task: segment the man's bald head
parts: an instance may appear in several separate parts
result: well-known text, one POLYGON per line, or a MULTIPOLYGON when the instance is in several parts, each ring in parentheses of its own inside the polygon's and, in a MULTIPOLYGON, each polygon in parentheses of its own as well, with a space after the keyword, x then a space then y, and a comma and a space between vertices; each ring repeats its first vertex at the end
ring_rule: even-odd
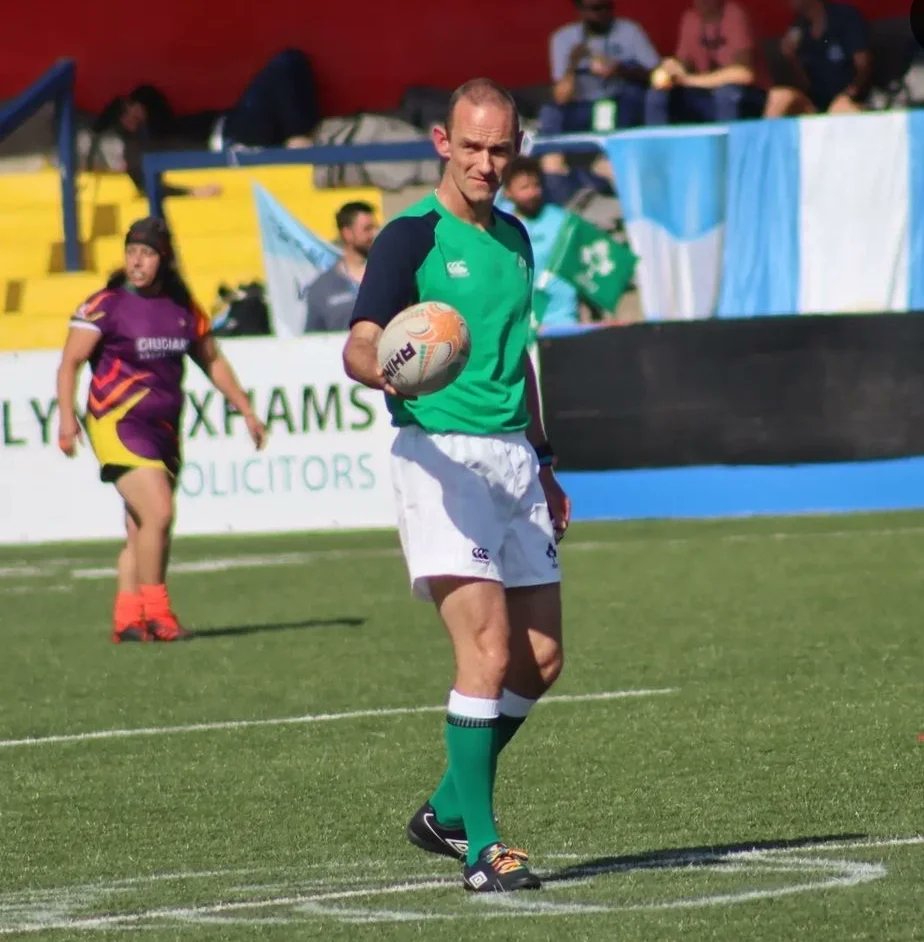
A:
POLYGON ((475 106, 491 105, 509 109, 512 116, 515 136, 519 134, 519 115, 515 101, 509 91, 498 83, 491 79, 482 77, 469 80, 454 91, 450 99, 445 124, 447 136, 451 135, 453 117, 458 104, 463 100, 475 106))

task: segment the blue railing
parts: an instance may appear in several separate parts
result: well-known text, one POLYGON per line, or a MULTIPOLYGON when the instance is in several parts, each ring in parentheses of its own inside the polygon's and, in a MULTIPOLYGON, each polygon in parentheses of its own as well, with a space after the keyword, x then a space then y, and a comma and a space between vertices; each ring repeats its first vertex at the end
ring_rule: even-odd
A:
MULTIPOLYGON (((145 188, 153 215, 163 216, 163 193, 161 185, 162 174, 172 170, 182 170, 267 165, 296 164, 317 166, 357 164, 380 161, 410 161, 435 159, 436 155, 431 140, 343 145, 319 145, 307 148, 275 148, 214 152, 182 151, 151 153, 144 156, 144 172, 145 188)), ((550 151, 578 151, 599 150, 606 135, 567 135, 558 137, 539 138, 532 144, 531 153, 535 155, 550 151)))
POLYGON ((76 171, 74 86, 76 70, 74 60, 62 59, 22 93, 0 110, 0 140, 15 130, 49 101, 53 101, 55 106, 54 119, 62 197, 62 217, 65 252, 65 267, 67 271, 78 271, 81 265, 75 186, 76 171))

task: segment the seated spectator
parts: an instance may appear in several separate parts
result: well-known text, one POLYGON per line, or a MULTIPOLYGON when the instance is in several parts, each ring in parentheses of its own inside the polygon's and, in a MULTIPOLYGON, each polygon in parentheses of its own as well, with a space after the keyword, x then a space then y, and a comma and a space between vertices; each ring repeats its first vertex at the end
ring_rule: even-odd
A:
MULTIPOLYGON (((200 145, 206 147, 207 137, 200 119, 198 128, 190 121, 185 122, 175 117, 164 95, 153 86, 143 85, 134 89, 127 95, 116 98, 107 105, 93 124, 91 141, 87 161, 87 169, 91 171, 99 168, 102 137, 108 133, 114 134, 121 144, 121 154, 116 155, 110 168, 127 173, 141 195, 145 192, 143 162, 145 152, 200 145)), ((164 196, 212 197, 221 194, 220 186, 212 184, 189 187, 176 186, 164 183, 162 189, 164 196)))
MULTIPOLYGON (((541 107, 539 118, 539 133, 543 135, 610 130, 641 125, 644 118, 645 93, 651 71, 659 63, 659 57, 643 28, 632 20, 615 16, 613 0, 574 0, 581 20, 561 27, 550 38, 550 56, 553 102, 541 107)), ((565 203, 579 186, 590 184, 599 189, 594 180, 569 180, 569 169, 563 154, 551 153, 540 158, 548 193, 555 202, 565 203)))
POLYGON ((727 121, 762 115, 766 101, 765 79, 749 16, 735 0, 694 0, 693 6, 686 11, 681 21, 676 55, 663 61, 653 74, 646 102, 646 123, 653 126, 673 123, 727 121))
POLYGON ((781 42, 781 52, 789 67, 794 87, 777 87, 770 90, 765 113, 768 118, 821 112, 854 113, 862 110, 870 90, 873 66, 867 24, 859 10, 846 3, 829 3, 822 0, 790 0, 797 18, 781 42))
POLYGON ((541 168, 537 159, 520 156, 511 161, 505 172, 504 198, 499 201, 501 208, 509 210, 522 222, 528 233, 534 254, 536 288, 545 294, 548 303, 533 303, 540 329, 549 326, 569 326, 585 319, 586 310, 581 308, 576 288, 556 276, 547 276, 548 265, 558 234, 567 215, 567 210, 544 201, 541 168))
POLYGON ((311 145, 311 135, 321 118, 316 91, 316 84, 309 61, 305 54, 296 49, 289 49, 275 55, 251 80, 236 103, 220 121, 213 139, 213 145, 218 149, 235 146, 256 147, 305 147, 311 145))
MULTIPOLYGON (((286 50, 274 56, 251 80, 235 105, 225 114, 209 112, 183 117, 175 116, 164 95, 152 85, 139 86, 128 95, 110 102, 95 123, 87 162, 89 170, 97 166, 102 135, 113 131, 121 141, 123 151, 114 168, 127 172, 140 192, 144 192, 143 159, 146 152, 192 146, 220 148, 227 147, 305 147, 311 144, 311 134, 320 119, 314 80, 307 57, 299 50, 286 50)), ((213 196, 222 192, 216 184, 188 187, 174 186, 164 183, 163 196, 213 196)))
POLYGON ((336 223, 344 254, 334 265, 315 280, 308 290, 305 332, 348 331, 354 305, 365 270, 368 255, 379 229, 374 208, 366 202, 355 201, 344 204, 336 213, 336 223))

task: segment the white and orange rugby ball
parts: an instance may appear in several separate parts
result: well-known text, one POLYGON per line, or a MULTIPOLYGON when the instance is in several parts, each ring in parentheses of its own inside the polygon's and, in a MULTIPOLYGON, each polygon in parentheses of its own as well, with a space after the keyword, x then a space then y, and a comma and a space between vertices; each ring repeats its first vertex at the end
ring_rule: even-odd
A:
POLYGON ((385 328, 378 343, 378 362, 388 382, 400 393, 416 396, 437 392, 452 383, 462 371, 468 361, 471 345, 468 327, 462 315, 450 305, 436 301, 426 301, 411 306, 398 313, 385 328))

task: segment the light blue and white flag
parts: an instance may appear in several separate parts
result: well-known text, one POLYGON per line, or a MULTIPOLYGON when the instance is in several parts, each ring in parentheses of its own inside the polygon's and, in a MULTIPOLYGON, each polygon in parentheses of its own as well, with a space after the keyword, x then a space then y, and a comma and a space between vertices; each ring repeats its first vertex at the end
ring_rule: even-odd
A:
POLYGON ((898 111, 850 116, 827 116, 737 124, 728 127, 728 186, 724 278, 717 314, 728 317, 805 313, 899 312, 924 308, 924 114, 898 111))
POLYGON ((725 213, 726 142, 725 127, 655 129, 620 133, 607 139, 604 146, 613 167, 630 245, 639 258, 636 278, 646 320, 678 320, 710 317, 715 313, 720 284, 725 213))
POLYGON ((314 234, 295 218, 261 184, 253 183, 253 189, 259 222, 271 318, 275 335, 279 337, 299 336, 304 333, 307 314, 307 291, 318 276, 333 265, 342 254, 338 248, 314 234))

